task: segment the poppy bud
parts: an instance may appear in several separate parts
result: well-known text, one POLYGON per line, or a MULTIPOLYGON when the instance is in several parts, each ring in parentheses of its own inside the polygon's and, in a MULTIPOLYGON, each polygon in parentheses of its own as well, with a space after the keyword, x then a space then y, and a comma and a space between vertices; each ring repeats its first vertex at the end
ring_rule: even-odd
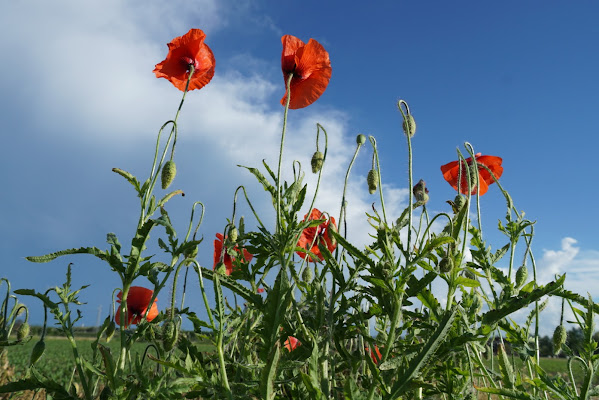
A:
POLYGON ((362 134, 358 134, 360 135, 357 135, 356 140, 357 145, 361 146, 361 145, 365 144, 366 140, 366 136, 362 134))
POLYGON ((165 351, 169 351, 172 350, 178 338, 178 329, 174 321, 170 320, 165 323, 163 333, 162 341, 165 351))
POLYGON ((528 271, 525 265, 522 265, 517 271, 516 273, 515 282, 517 288, 521 287, 526 281, 528 277, 528 271))
POLYGON ((215 270, 216 270, 217 273, 223 275, 227 275, 226 265, 222 262, 219 262, 216 266, 215 270))
POLYGON ((337 229, 336 225, 334 223, 330 222, 327 227, 327 229, 326 233, 329 240, 332 246, 336 246, 337 245, 337 241, 335 237, 334 237, 332 233, 333 231, 336 233, 338 232, 337 229))
POLYGON ((449 273, 453 268, 453 259, 450 257, 443 257, 440 262, 439 265, 439 269, 441 273, 449 273))
POLYGON ((416 124, 414 119, 411 114, 408 114, 405 118, 403 123, 402 126, 404 132, 406 136, 413 137, 416 131, 416 124))
POLYGON ((309 283, 311 282, 313 278, 313 274, 311 269, 309 266, 309 264, 307 264, 302 274, 302 279, 305 283, 309 283))
POLYGON ((161 177, 162 189, 164 190, 168 188, 174 179, 176 175, 176 166, 174 162, 175 161, 169 160, 164 165, 162 171, 161 177))
POLYGON ((313 155, 311 161, 312 172, 314 173, 318 173, 322 168, 324 160, 324 156, 322 152, 318 151, 316 151, 313 155))
POLYGON ((234 226, 232 226, 229 231, 229 237, 232 242, 236 242, 238 238, 238 231, 236 227, 234 226))
POLYGON ((566 330, 564 326, 560 324, 556 328, 553 335, 553 339, 554 353, 557 354, 561 351, 562 346, 566 343, 567 335, 567 334, 566 330))
POLYGON ((109 342, 112 338, 114 335, 116 329, 116 325, 114 321, 112 319, 106 330, 106 341, 109 342))
POLYGON ((448 202, 452 207, 454 214, 458 214, 460 210, 464 207, 467 201, 466 197, 465 197, 460 194, 458 194, 453 201, 448 201, 448 202))
POLYGON ((198 254, 198 245, 194 246, 190 249, 186 250, 184 254, 186 258, 190 259, 194 259, 198 254))
POLYGON ((372 169, 368 172, 367 181, 369 192, 370 194, 374 194, 377 190, 378 186, 379 175, 378 170, 372 169))
POLYGON ((472 310, 473 314, 477 315, 482 310, 483 304, 483 300, 481 295, 477 292, 476 293, 473 298, 472 310))
POLYGON ((414 185, 413 190, 413 194, 417 202, 421 204, 425 204, 427 203, 429 199, 429 194, 428 196, 429 191, 424 180, 420 179, 419 182, 414 185))
POLYGON ((27 322, 23 322, 17 331, 17 340, 21 341, 22 340, 28 336, 30 331, 30 327, 28 323, 27 322))
POLYGON ((32 350, 32 352, 30 358, 30 365, 32 365, 36 363, 44 353, 46 345, 45 346, 45 341, 42 339, 36 343, 32 350))

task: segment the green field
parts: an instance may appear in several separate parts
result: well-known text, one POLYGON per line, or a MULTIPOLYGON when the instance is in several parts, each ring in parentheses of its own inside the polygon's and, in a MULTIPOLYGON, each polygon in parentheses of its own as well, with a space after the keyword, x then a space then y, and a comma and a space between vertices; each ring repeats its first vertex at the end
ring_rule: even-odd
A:
MULTIPOLYGON (((56 338, 46 337, 46 350, 44 354, 36 364, 36 368, 41 374, 66 386, 69 382, 74 373, 75 367, 71 345, 65 338, 56 338)), ((39 339, 36 337, 24 345, 7 347, 9 363, 15 368, 15 377, 17 378, 21 376, 26 372, 29 362, 31 351, 33 347, 39 339)), ((80 356, 91 362, 93 352, 91 346, 93 340, 86 338, 79 338, 77 341, 77 346, 80 356)), ((107 344, 104 339, 101 343, 111 349, 113 355, 118 354, 119 346, 119 340, 113 340, 107 344)), ((132 350, 132 357, 143 354, 145 347, 144 343, 135 343, 132 350)))

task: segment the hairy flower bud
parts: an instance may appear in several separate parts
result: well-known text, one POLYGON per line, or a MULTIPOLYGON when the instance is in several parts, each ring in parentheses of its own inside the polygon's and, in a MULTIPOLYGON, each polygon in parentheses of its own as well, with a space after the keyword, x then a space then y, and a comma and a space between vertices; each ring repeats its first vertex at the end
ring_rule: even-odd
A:
POLYGON ((27 322, 23 322, 17 331, 17 340, 21 341, 22 340, 26 338, 29 334, 30 328, 29 324, 27 322))
POLYGON ((162 171, 161 178, 162 189, 164 190, 168 188, 174 179, 176 175, 176 166, 174 161, 170 160, 164 164, 162 171))
POLYGON ((229 231, 229 237, 231 241, 232 242, 236 242, 238 238, 239 233, 236 227, 234 226, 232 226, 229 231))
POLYGON ((217 273, 223 275, 227 275, 227 271, 226 266, 223 262, 219 262, 216 266, 215 269, 217 273))
POLYGON ((361 145, 365 144, 366 140, 366 136, 362 134, 358 134, 360 135, 357 135, 356 140, 357 145, 361 146, 361 145))
POLYGON ((313 276, 312 270, 311 269, 308 262, 302 274, 302 279, 305 283, 309 283, 312 282, 313 276))
POLYGON ((312 172, 314 173, 318 173, 322 168, 324 160, 324 156, 322 152, 318 151, 316 151, 313 155, 311 161, 312 172))
POLYGON ((114 335, 116 329, 116 325, 114 321, 115 320, 111 320, 107 327, 106 332, 106 341, 109 342, 112 338, 114 335))
POLYGON ((482 309, 483 305, 483 299, 481 295, 477 292, 476 292, 473 298, 472 311, 475 315, 479 314, 482 309))
POLYGON ((439 269, 441 273, 449 273, 453 268, 453 259, 450 257, 445 256, 447 257, 443 257, 439 263, 439 269))
POLYGON ((424 180, 420 179, 419 182, 414 185, 413 190, 413 194, 415 198, 418 203, 418 205, 423 205, 427 203, 429 199, 429 194, 428 196, 429 191, 424 180))
POLYGON ((191 248, 187 250, 186 250, 184 254, 186 258, 190 259, 194 259, 198 254, 198 246, 196 245, 191 248))
POLYGON ((367 181, 369 192, 370 194, 374 194, 377 190, 378 186, 379 175, 378 170, 372 169, 368 172, 367 181))
POLYGON ((44 353, 45 351, 46 346, 45 341, 42 339, 36 343, 33 348, 31 353, 30 360, 30 365, 32 365, 36 363, 44 353))
POLYGON ((172 350, 178 338, 178 328, 175 322, 170 320, 165 323, 163 328, 162 343, 165 350, 168 351, 172 350))
POLYGON ((525 265, 523 265, 517 270, 515 278, 516 289, 522 286, 526 281, 528 277, 528 271, 525 265))
POLYGON ((402 126, 404 132, 406 136, 413 137, 416 131, 416 124, 414 119, 411 114, 408 114, 405 118, 403 123, 402 126))
POLYGON ((562 346, 566 343, 567 338, 567 334, 566 329, 563 325, 559 324, 556 328, 553 334, 553 339, 554 353, 557 354, 561 351, 562 346))

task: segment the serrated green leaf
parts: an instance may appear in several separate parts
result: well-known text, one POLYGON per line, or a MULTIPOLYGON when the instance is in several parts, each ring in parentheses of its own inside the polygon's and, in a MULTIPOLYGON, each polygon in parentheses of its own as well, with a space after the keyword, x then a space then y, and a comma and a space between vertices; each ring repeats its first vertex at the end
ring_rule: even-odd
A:
POLYGON ((535 289, 529 293, 524 292, 517 296, 511 298, 504 302, 500 308, 489 311, 483 314, 482 319, 483 324, 491 325, 514 312, 523 308, 535 301, 546 295, 556 291, 562 287, 565 279, 565 273, 556 281, 551 282, 548 284, 535 289))
POLYGON ((61 256, 77 254, 90 254, 95 256, 103 260, 107 260, 107 253, 95 247, 82 247, 76 248, 68 249, 48 254, 41 256, 29 256, 24 258, 31 262, 41 263, 45 263, 53 260, 61 256))
POLYGON ((397 378, 396 382, 393 386, 389 399, 396 399, 407 390, 410 389, 410 384, 413 379, 417 377, 420 370, 432 357, 438 348, 445 339, 450 331, 454 319, 458 309, 454 306, 444 314, 443 318, 436 330, 423 346, 421 350, 415 357, 411 359, 406 369, 397 378))

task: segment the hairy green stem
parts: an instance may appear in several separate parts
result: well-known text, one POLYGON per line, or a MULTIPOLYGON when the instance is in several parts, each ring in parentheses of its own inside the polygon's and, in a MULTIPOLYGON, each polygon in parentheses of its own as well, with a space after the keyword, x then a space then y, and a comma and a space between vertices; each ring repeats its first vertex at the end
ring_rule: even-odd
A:
POLYGON ((277 175, 277 187, 276 206, 277 210, 276 223, 276 232, 279 233, 281 229, 281 170, 283 154, 285 135, 286 135, 287 117, 289 108, 291 93, 290 87, 292 78, 293 78, 293 73, 290 73, 287 79, 286 86, 287 91, 286 100, 284 111, 283 124, 281 137, 279 157, 277 175))

